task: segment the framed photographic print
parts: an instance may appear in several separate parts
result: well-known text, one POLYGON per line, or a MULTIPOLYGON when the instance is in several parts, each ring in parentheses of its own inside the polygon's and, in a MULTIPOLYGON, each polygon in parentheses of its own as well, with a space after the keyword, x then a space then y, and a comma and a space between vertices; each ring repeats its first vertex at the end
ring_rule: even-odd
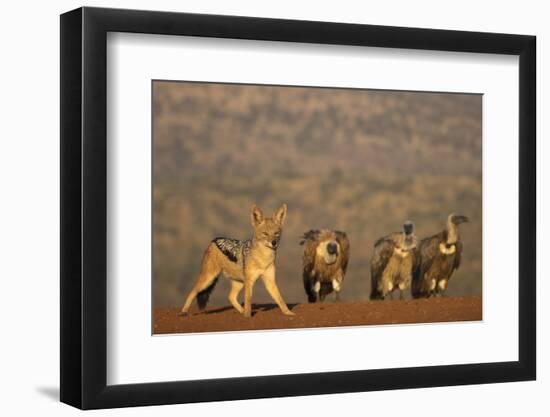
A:
POLYGON ((82 8, 61 15, 61 401, 84 409, 532 380, 536 374, 535 259, 536 237, 535 147, 535 37, 530 36, 146 11, 82 8))

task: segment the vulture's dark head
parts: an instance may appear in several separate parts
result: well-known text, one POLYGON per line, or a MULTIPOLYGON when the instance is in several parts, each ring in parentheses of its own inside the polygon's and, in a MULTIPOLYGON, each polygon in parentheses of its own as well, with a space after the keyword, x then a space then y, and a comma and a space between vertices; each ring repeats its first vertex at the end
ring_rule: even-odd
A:
POLYGON ((456 214, 452 214, 450 219, 453 224, 458 225, 469 221, 468 217, 463 215, 456 214))
POLYGON ((403 229, 405 234, 407 235, 411 235, 413 232, 414 228, 414 224, 410 221, 406 221, 403 225, 403 229))

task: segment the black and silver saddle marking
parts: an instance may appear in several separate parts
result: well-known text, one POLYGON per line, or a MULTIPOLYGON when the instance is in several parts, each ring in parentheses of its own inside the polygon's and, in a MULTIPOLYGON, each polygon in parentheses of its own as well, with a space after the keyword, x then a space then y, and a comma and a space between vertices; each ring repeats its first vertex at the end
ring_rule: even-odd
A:
POLYGON ((251 245, 249 240, 243 241, 236 239, 234 239, 219 237, 212 240, 224 255, 231 261, 237 263, 242 260, 243 250, 245 250, 251 245))

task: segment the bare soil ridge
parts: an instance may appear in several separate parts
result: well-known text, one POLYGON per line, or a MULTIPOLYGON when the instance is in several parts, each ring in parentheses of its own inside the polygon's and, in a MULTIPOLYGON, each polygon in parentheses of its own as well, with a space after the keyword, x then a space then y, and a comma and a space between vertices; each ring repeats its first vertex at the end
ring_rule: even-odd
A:
POLYGON ((311 304, 289 304, 290 309, 297 315, 290 317, 284 316, 275 304, 257 304, 253 306, 253 317, 248 320, 230 306, 210 307, 200 313, 193 309, 188 317, 178 317, 180 307, 154 308, 153 334, 186 333, 297 328, 310 328, 344 326, 447 322, 460 321, 476 321, 482 319, 482 298, 477 296, 450 297, 410 300, 330 302, 311 304))

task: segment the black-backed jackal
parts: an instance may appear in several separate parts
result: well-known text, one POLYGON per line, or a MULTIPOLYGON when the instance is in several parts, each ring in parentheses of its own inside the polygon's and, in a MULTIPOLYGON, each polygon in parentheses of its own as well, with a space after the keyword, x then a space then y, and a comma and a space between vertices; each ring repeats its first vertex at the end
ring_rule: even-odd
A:
POLYGON ((287 212, 287 205, 283 204, 272 217, 266 218, 256 205, 252 206, 250 218, 254 233, 252 238, 244 241, 227 238, 217 238, 211 241, 204 253, 200 275, 188 296, 181 310, 180 315, 186 315, 195 297, 200 309, 204 308, 217 281, 222 275, 231 280, 231 289, 228 296, 229 301, 235 309, 247 317, 251 317, 251 302, 254 285, 257 279, 261 277, 268 292, 285 315, 295 315, 288 308, 280 293, 275 281, 275 265, 276 253, 282 233, 282 228, 287 212), (244 286, 245 291, 244 302, 244 309, 239 302, 238 296, 244 286))

